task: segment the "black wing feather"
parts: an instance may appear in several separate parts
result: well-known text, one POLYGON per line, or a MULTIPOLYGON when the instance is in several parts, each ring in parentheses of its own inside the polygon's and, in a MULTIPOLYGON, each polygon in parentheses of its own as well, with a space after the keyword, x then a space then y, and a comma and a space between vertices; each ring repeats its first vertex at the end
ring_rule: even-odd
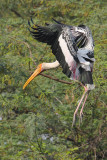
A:
POLYGON ((30 30, 30 32, 33 36, 34 38, 41 42, 46 43, 49 45, 51 45, 56 38, 57 37, 57 33, 52 31, 49 27, 43 27, 35 25, 36 26, 31 28, 35 30, 33 31, 30 30))
POLYGON ((60 36, 61 35, 62 35, 65 42, 66 42, 67 46, 69 49, 71 56, 69 57, 73 57, 75 62, 78 62, 77 53, 78 47, 80 47, 84 45, 86 41, 85 36, 84 37, 82 33, 77 33, 74 31, 72 26, 65 25, 53 19, 57 24, 53 24, 51 25, 46 23, 46 26, 44 27, 36 25, 35 26, 32 20, 33 26, 33 28, 30 23, 29 21, 28 23, 31 29, 29 29, 30 32, 35 39, 41 42, 46 43, 49 45, 51 45, 52 52, 55 56, 58 62, 59 62, 63 69, 63 73, 67 75, 69 77, 71 76, 72 72, 68 63, 65 59, 63 52, 58 40, 60 36))

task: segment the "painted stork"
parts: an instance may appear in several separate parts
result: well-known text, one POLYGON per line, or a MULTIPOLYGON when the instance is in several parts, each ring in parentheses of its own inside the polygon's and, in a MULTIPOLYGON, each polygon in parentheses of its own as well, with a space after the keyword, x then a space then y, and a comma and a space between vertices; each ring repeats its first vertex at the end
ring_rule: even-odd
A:
POLYGON ((46 22, 46 26, 42 27, 44 26, 35 25, 32 20, 30 21, 34 24, 33 25, 32 27, 29 21, 28 24, 30 25, 30 29, 29 30, 32 36, 37 40, 41 42, 46 43, 51 46, 52 52, 55 56, 56 57, 56 61, 52 63, 43 63, 38 65, 37 68, 31 76, 26 82, 23 87, 24 90, 27 85, 28 85, 30 81, 31 81, 41 72, 50 69, 55 68, 61 65, 64 74, 72 80, 77 81, 79 81, 83 86, 85 91, 84 92, 82 96, 74 113, 73 120, 73 124, 74 126, 76 116, 79 109, 82 103, 82 106, 80 112, 80 121, 82 121, 82 118, 84 106, 88 96, 89 92, 94 89, 94 86, 92 77, 93 65, 95 60, 94 57, 94 44, 91 31, 90 30, 87 26, 83 25, 75 26, 66 25, 59 22, 54 19, 55 23, 56 24, 47 24, 46 22))

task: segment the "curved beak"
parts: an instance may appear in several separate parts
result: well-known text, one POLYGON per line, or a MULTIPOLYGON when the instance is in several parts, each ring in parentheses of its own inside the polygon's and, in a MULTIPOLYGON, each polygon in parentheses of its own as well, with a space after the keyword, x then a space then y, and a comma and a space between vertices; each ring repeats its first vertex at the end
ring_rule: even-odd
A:
POLYGON ((39 64, 37 68, 34 72, 26 82, 23 87, 24 90, 28 84, 41 72, 42 72, 42 64, 40 64, 40 66, 39 64))

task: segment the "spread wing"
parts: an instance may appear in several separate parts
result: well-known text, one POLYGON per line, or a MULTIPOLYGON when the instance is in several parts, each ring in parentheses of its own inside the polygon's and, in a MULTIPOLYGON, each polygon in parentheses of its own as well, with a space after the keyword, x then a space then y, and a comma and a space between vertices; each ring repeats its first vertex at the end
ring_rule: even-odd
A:
POLYGON ((55 24, 46 24, 46 26, 44 27, 36 25, 34 25, 30 31, 30 32, 36 40, 40 41, 41 42, 46 43, 49 45, 51 45, 52 52, 55 56, 58 62, 59 62, 63 69, 63 73, 64 73, 69 77, 70 77, 73 71, 73 68, 76 67, 76 63, 78 62, 77 51, 79 46, 80 47, 84 45, 85 39, 83 35, 83 33, 77 32, 76 32, 74 27, 66 25, 59 23, 55 24))
POLYGON ((72 72, 72 67, 75 67, 76 66, 76 62, 78 62, 77 53, 77 47, 69 27, 68 26, 64 26, 62 29, 62 30, 58 37, 51 46, 52 51, 54 55, 55 55, 57 60, 58 60, 61 65, 63 69, 63 73, 67 75, 69 77, 71 76, 72 72))

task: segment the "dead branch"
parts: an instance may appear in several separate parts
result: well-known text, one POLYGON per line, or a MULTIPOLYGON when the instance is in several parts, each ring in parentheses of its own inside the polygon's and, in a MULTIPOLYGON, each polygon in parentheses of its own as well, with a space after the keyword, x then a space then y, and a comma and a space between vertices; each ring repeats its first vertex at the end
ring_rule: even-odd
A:
POLYGON ((46 74, 41 73, 39 74, 45 77, 53 80, 58 82, 68 84, 72 84, 72 82, 68 82, 63 80, 59 80, 58 78, 51 77, 50 75, 46 75, 46 74))
POLYGON ((22 15, 16 11, 16 10, 12 8, 11 10, 10 8, 11 12, 12 12, 19 17, 21 17, 23 19, 22 15))

